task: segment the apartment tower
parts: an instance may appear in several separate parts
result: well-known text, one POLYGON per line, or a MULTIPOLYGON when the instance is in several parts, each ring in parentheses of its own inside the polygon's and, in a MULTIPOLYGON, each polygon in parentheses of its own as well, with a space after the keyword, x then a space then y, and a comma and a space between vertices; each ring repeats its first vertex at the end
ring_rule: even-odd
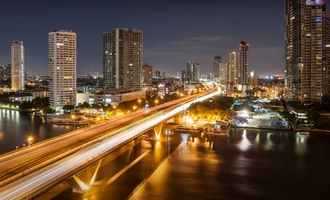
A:
POLYGON ((286 0, 286 85, 288 92, 288 99, 298 101, 305 103, 320 103, 323 97, 329 95, 329 61, 330 57, 329 22, 327 15, 327 8, 324 0, 286 0))
POLYGON ((76 76, 77 54, 77 38, 76 33, 70 31, 60 30, 58 31, 50 32, 48 35, 48 68, 50 81, 49 88, 49 94, 51 106, 56 109, 59 109, 66 105, 76 105, 76 76))
POLYGON ((24 48, 23 41, 17 41, 17 40, 11 42, 11 88, 12 90, 17 91, 24 90, 24 48))
POLYGON ((142 69, 143 63, 143 32, 139 30, 133 29, 117 28, 110 32, 103 33, 103 62, 104 84, 105 89, 115 92, 137 90, 141 89, 143 80, 143 73, 142 69))

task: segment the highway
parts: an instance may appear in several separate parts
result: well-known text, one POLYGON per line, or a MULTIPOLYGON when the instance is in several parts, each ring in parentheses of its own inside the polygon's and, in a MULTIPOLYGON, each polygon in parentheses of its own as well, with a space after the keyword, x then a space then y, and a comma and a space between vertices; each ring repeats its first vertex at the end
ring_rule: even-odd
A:
POLYGON ((186 102, 198 96, 197 94, 169 102, 150 108, 147 113, 145 110, 140 110, 134 113, 124 116, 117 117, 103 123, 80 129, 70 132, 61 136, 32 145, 14 152, 10 152, 0 156, 0 187, 6 185, 16 179, 32 172, 35 170, 54 162, 71 154, 88 145, 98 138, 104 136, 109 136, 109 132, 114 129, 140 119, 158 111, 186 102))
POLYGON ((0 168, 3 175, 2 181, 3 185, 0 189, 0 199, 19 199, 32 197, 32 196, 55 183, 62 178, 66 177, 82 167, 110 152, 119 146, 137 137, 144 132, 152 128, 163 121, 168 119, 185 110, 192 104, 196 102, 203 101, 219 94, 217 91, 206 94, 192 96, 166 103, 152 108, 147 112, 142 110, 132 114, 124 118, 117 118, 100 125, 97 125, 75 131, 60 138, 56 138, 20 151, 5 155, 0 158, 0 168), (42 151, 53 152, 51 155, 42 151), (31 167, 28 169, 23 169, 27 166, 31 167), (7 169, 11 173, 5 173, 7 169), (64 147, 60 147, 65 143, 64 147), (15 163, 17 160, 19 164, 15 163))

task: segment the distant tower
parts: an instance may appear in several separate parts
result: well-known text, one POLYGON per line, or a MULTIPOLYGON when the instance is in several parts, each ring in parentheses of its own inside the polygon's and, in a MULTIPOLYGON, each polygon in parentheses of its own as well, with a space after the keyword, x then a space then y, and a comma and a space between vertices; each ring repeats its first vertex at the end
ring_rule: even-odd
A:
POLYGON ((214 57, 213 66, 213 73, 215 80, 217 80, 218 81, 220 77, 220 70, 222 62, 222 57, 220 56, 216 56, 214 57))
POLYGON ((112 32, 108 32, 103 34, 103 68, 105 88, 115 91, 136 90, 141 89, 143 80, 143 74, 142 70, 143 62, 143 32, 139 30, 122 28, 115 28, 112 32))
POLYGON ((154 68, 150 65, 145 64, 144 66, 143 64, 143 85, 146 86, 151 86, 152 84, 153 69, 154 68))
POLYGON ((189 83, 198 83, 200 78, 200 65, 199 63, 195 63, 191 61, 189 61, 186 65, 186 81, 189 83))
POLYGON ((24 90, 24 48, 23 41, 13 41, 11 44, 11 89, 15 91, 24 90))
POLYGON ((229 53, 228 60, 228 80, 229 84, 233 86, 238 84, 239 77, 238 76, 239 69, 238 58, 238 53, 235 51, 233 51, 229 53))
POLYGON ((248 50, 249 46, 246 41, 241 41, 240 45, 239 54, 239 84, 244 85, 246 86, 248 83, 248 50))
POLYGON ((77 38, 76 33, 69 31, 60 30, 58 31, 48 33, 48 68, 50 80, 49 89, 49 93, 51 106, 57 109, 61 108, 65 105, 76 105, 76 75, 77 53, 77 38))

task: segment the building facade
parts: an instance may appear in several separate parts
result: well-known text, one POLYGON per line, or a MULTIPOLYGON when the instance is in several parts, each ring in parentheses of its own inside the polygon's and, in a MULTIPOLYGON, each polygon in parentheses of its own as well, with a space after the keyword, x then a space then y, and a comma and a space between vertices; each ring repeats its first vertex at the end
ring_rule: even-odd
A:
POLYGON ((248 52, 249 46, 247 42, 243 41, 241 41, 239 51, 239 70, 238 75, 239 79, 238 81, 240 85, 246 86, 248 83, 248 52))
POLYGON ((194 61, 189 61, 186 65, 186 82, 191 83, 198 83, 200 79, 200 64, 198 63, 192 62, 194 61))
POLYGON ((321 102, 323 97, 329 95, 329 61, 330 57, 329 22, 327 15, 327 11, 326 2, 319 0, 286 0, 286 86, 289 99, 306 103, 321 102))
POLYGON ((59 109, 66 105, 76 105, 76 93, 77 87, 76 82, 77 48, 77 34, 71 31, 60 30, 58 31, 50 32, 48 35, 48 57, 49 85, 49 91, 50 103, 53 108, 59 109))
POLYGON ((108 32, 103 34, 103 62, 104 84, 105 88, 113 91, 134 90, 138 90, 142 88, 143 76, 142 68, 143 62, 143 32, 139 30, 131 29, 119 28, 115 28, 112 32, 108 32))
POLYGON ((11 89, 15 91, 24 90, 24 85, 25 81, 24 74, 24 48, 23 41, 12 41, 11 46, 11 89))
POLYGON ((220 56, 215 56, 213 62, 213 75, 215 80, 218 81, 220 76, 220 70, 222 62, 222 57, 220 56))
POLYGON ((10 64, 4 65, 5 64, 0 64, 0 82, 6 82, 10 80, 11 78, 10 79, 11 71, 11 66, 10 64))
POLYGON ((235 51, 233 51, 229 53, 228 60, 228 81, 229 85, 234 86, 237 84, 238 84, 238 72, 239 68, 238 61, 238 53, 235 51))
POLYGON ((153 71, 153 67, 150 65, 145 65, 147 64, 143 65, 143 85, 146 86, 151 86, 152 84, 153 71))

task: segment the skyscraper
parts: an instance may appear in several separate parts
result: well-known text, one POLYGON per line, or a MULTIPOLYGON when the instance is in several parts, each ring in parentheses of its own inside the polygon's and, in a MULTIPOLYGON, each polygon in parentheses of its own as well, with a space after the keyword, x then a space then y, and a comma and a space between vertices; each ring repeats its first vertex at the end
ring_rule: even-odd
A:
POLYGON ((228 84, 232 87, 238 84, 238 70, 239 72, 238 66, 239 68, 238 61, 238 56, 236 51, 233 51, 229 53, 228 60, 228 84))
POLYGON ((24 90, 24 48, 23 41, 12 41, 11 46, 11 89, 15 91, 22 90, 24 90))
POLYGON ((248 83, 248 50, 249 46, 247 42, 243 41, 241 41, 239 51, 239 70, 238 74, 239 80, 239 84, 244 85, 246 86, 248 83))
POLYGON ((77 38, 76 33, 70 31, 60 30, 58 31, 50 32, 48 35, 48 68, 50 80, 49 89, 50 103, 53 108, 58 109, 66 105, 76 105, 76 75, 77 53, 77 38))
POLYGON ((288 95, 291 100, 298 100, 305 103, 316 102, 321 102, 323 96, 329 95, 329 61, 330 57, 329 52, 330 45, 329 36, 329 28, 325 2, 320 0, 286 0, 286 85, 288 89, 288 95))
POLYGON ((143 66, 143 84, 144 86, 148 86, 152 85, 153 68, 152 66, 151 66, 146 64, 144 65, 143 66))
POLYGON ((103 34, 103 70, 104 76, 105 88, 114 91, 137 90, 141 88, 143 79, 142 71, 143 59, 143 32, 139 30, 131 29, 119 28, 115 28, 112 32, 108 32, 103 34))
POLYGON ((5 64, 0 64, 0 82, 9 82, 11 73, 11 64, 3 65, 5 64))
POLYGON ((194 61, 189 61, 186 65, 186 81, 189 83, 195 83, 199 82, 200 76, 200 64, 198 63, 192 62, 194 61))
POLYGON ((222 57, 220 56, 216 56, 214 57, 213 66, 213 73, 215 80, 217 80, 218 82, 220 75, 220 70, 222 62, 222 57))

